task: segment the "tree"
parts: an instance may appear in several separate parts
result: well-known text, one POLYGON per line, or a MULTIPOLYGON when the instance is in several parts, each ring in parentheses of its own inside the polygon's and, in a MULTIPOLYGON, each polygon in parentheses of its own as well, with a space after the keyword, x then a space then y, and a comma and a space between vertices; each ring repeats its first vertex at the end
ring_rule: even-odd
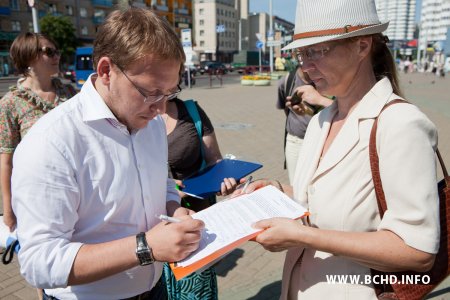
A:
POLYGON ((39 24, 40 24, 41 32, 51 37, 58 45, 62 53, 62 57, 61 62, 67 62, 72 57, 75 51, 77 44, 77 40, 75 34, 75 29, 72 23, 69 18, 64 16, 60 16, 46 15, 40 19, 39 24))

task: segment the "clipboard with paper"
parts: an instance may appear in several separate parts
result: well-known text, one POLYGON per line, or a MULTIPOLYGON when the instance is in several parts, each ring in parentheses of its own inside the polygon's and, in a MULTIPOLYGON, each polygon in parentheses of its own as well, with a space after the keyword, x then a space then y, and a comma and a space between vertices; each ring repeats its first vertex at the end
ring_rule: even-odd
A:
POLYGON ((205 224, 205 229, 202 233, 202 237, 199 248, 186 258, 179 262, 170 264, 176 279, 179 280, 194 272, 198 272, 215 263, 221 258, 235 249, 247 241, 257 236, 262 230, 252 228, 252 224, 260 220, 276 217, 285 217, 293 219, 298 219, 308 214, 306 209, 273 186, 267 186, 252 193, 243 195, 235 198, 220 202, 204 210, 192 215, 192 218, 202 220, 205 224))
POLYGON ((220 187, 224 178, 231 178, 240 179, 254 172, 262 167, 261 164, 239 160, 231 159, 224 159, 207 168, 182 181, 184 186, 183 191, 184 192, 204 197, 214 194, 220 191, 220 187))

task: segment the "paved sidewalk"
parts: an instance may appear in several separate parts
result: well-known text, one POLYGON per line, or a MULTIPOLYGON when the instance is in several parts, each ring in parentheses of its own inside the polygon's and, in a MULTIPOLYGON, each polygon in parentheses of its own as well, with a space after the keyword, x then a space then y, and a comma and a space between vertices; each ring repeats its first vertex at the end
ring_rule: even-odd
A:
MULTIPOLYGON (((198 101, 208 114, 215 127, 222 154, 233 154, 238 158, 262 163, 264 167, 255 173, 254 178, 268 177, 287 182, 287 172, 282 168, 284 158, 283 153, 284 113, 275 109, 276 82, 272 82, 273 86, 263 87, 246 87, 240 86, 238 77, 228 75, 224 80, 224 84, 221 88, 217 79, 212 82, 214 87, 210 88, 208 79, 198 79, 194 89, 182 91, 181 98, 186 99, 192 98, 198 101)), ((219 289, 219 299, 239 300, 244 299, 260 300, 269 299, 278 299, 280 292, 281 275, 284 253, 270 253, 263 250, 258 244, 250 242, 234 251, 220 262, 217 266, 219 289)), ((408 100, 418 104, 439 128, 439 147, 450 169, 450 100, 448 96, 450 91, 450 78, 441 80, 430 75, 414 74, 401 77, 408 100)), ((0 265, 0 299, 36 299, 36 292, 19 275, 16 258, 9 266, 0 265)), ((448 278, 432 299, 450 299, 450 282, 448 278)))

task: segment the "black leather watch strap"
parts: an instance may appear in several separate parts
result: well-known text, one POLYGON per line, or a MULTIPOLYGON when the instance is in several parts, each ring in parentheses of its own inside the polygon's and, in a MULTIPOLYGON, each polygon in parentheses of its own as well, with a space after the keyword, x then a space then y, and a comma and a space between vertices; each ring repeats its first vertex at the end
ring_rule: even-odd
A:
POLYGON ((152 250, 149 246, 147 242, 145 232, 141 232, 136 235, 136 245, 137 243, 136 251, 136 255, 140 263, 140 265, 144 266, 145 265, 152 264, 155 260, 153 256, 152 250))

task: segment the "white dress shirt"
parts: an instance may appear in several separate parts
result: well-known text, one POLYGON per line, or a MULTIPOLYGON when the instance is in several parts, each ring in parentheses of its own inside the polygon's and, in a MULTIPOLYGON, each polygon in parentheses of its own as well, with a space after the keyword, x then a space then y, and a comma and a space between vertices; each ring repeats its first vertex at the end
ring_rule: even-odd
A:
POLYGON ((135 235, 148 230, 159 222, 155 215, 166 213, 166 202, 171 200, 180 201, 172 179, 168 179, 167 158, 167 140, 164 122, 159 115, 144 128, 132 133, 117 127, 118 121, 95 89, 90 76, 79 94, 50 112, 39 120, 28 133, 15 151, 12 181, 13 208, 18 220, 17 232, 21 247, 18 256, 22 274, 31 285, 44 288, 47 294, 62 299, 118 299, 130 297, 151 289, 162 275, 162 263, 136 267, 92 283, 74 286, 67 286, 69 274, 78 251, 83 244, 101 243, 135 235))

